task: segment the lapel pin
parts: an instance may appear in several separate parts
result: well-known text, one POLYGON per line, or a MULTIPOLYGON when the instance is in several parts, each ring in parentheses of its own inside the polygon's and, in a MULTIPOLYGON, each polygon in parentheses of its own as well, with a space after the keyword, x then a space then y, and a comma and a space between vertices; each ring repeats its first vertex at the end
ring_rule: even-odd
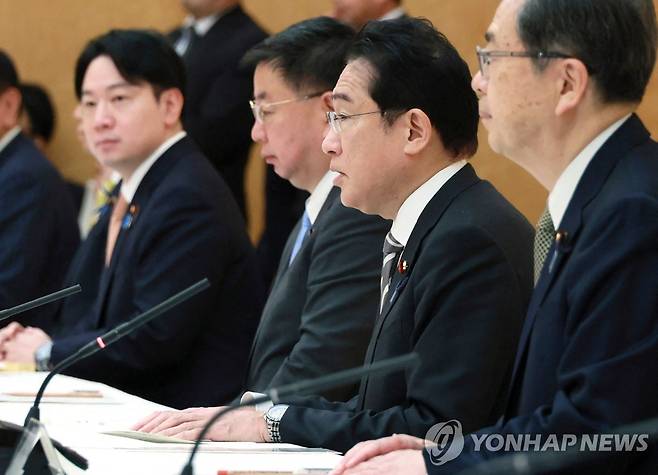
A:
POLYGON ((122 229, 126 230, 126 229, 130 228, 136 217, 139 211, 139 206, 135 204, 131 204, 128 211, 124 217, 122 224, 122 229))
POLYGON ((401 274, 405 274, 409 269, 409 265, 407 261, 405 260, 400 260, 398 263, 398 272, 401 274))

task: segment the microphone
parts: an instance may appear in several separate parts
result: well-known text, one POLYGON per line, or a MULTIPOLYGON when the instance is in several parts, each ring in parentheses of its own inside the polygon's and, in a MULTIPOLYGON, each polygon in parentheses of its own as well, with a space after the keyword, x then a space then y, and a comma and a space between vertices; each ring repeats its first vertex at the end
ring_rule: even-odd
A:
MULTIPOLYGON (((644 442, 646 446, 645 451, 625 452, 611 450, 599 451, 594 450, 584 451, 578 449, 578 444, 569 447, 561 452, 549 451, 512 454, 486 461, 466 470, 460 471, 458 475, 507 475, 514 474, 575 473, 571 471, 577 469, 579 473, 590 473, 583 472, 585 463, 593 464, 600 463, 607 458, 620 457, 624 455, 637 457, 640 453, 646 455, 646 459, 639 460, 639 464, 655 464, 658 459, 656 451, 658 438, 658 417, 622 426, 605 434, 614 435, 646 436, 644 442)), ((650 473, 635 467, 633 473, 650 473)), ((601 469, 597 464, 595 468, 596 473, 600 473, 601 469)))
POLYGON ((207 288, 211 285, 206 277, 178 293, 134 318, 121 324, 87 344, 74 353, 57 364, 45 378, 38 391, 33 405, 28 412, 25 422, 26 428, 30 418, 39 419, 40 415, 38 407, 46 387, 52 378, 63 370, 83 359, 88 357, 101 350, 147 323, 171 308, 179 304, 207 288))
POLYGON ((0 322, 17 314, 46 304, 66 297, 81 291, 81 285, 76 284, 55 292, 27 302, 8 309, 2 310, 0 312, 0 322))
POLYGON ((418 354, 413 352, 404 355, 387 359, 367 365, 337 372, 324 376, 283 385, 277 388, 273 388, 264 391, 265 395, 245 401, 233 406, 224 407, 217 411, 205 425, 196 440, 187 462, 180 475, 193 475, 193 460, 203 439, 213 424, 228 412, 246 406, 256 405, 270 401, 277 405, 283 398, 296 394, 307 394, 312 393, 357 381, 364 376, 376 373, 387 373, 406 368, 418 363, 419 359, 418 354))

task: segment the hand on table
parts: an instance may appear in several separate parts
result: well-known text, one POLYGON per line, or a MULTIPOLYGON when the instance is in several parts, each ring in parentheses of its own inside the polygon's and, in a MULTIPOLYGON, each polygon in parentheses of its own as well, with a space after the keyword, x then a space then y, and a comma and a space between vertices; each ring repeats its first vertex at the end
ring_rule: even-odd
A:
MULTIPOLYGON (((133 430, 190 440, 196 440, 203 427, 221 407, 204 407, 202 408, 190 408, 178 411, 159 411, 150 415, 133 426, 133 430)), ((245 407, 233 411, 223 416, 217 421, 213 425, 204 438, 215 441, 242 441, 265 442, 269 441, 266 425, 263 415, 252 407, 245 407)))

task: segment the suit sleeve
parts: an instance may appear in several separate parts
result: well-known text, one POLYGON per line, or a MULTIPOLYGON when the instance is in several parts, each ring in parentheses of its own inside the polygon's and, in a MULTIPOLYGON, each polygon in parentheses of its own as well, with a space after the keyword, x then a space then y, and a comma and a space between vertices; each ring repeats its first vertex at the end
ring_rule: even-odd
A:
POLYGON ((53 244, 46 242, 50 233, 44 232, 43 225, 48 226, 50 221, 46 215, 47 210, 44 206, 44 187, 39 185, 36 179, 28 174, 16 174, 5 178, 0 185, 0 231, 1 235, 0 256, 0 308, 9 308, 39 296, 39 275, 47 256, 45 251, 53 244))
MULTIPOLYGON (((313 247, 308 271, 307 296, 302 313, 298 340, 273 377, 269 385, 277 386, 305 379, 317 377, 361 364, 374 323, 379 295, 379 271, 381 263, 381 247, 388 222, 335 204, 326 228, 319 230, 313 247)), ((343 400, 351 396, 342 387, 324 393, 330 399, 343 400)))
MULTIPOLYGON (((143 327, 88 359, 78 363, 72 370, 75 376, 92 378, 98 374, 113 374, 119 381, 124 374, 127 379, 135 377, 136 372, 172 365, 188 351, 200 332, 204 319, 209 317, 208 309, 216 307, 217 287, 222 285, 222 271, 228 267, 231 256, 237 254, 229 236, 229 230, 221 220, 216 207, 187 188, 171 191, 176 200, 159 200, 157 206, 149 211, 149 228, 142 235, 137 260, 133 266, 135 270, 132 297, 133 314, 123 317, 127 320, 161 302, 204 277, 208 277, 213 287, 194 296, 185 302, 169 310, 143 327)), ((110 328, 96 330, 55 340, 52 355, 55 363, 110 328)))
MULTIPOLYGON (((516 417, 498 425, 480 431, 477 436, 489 434, 592 434, 655 416, 658 397, 658 366, 655 359, 658 354, 658 278, 658 200, 643 196, 621 201, 599 216, 580 239, 589 244, 571 256, 566 269, 569 307, 566 311, 567 342, 557 370, 558 388, 551 404, 538 407, 532 413, 516 417)), ((431 474, 457 473, 461 470, 486 460, 504 455, 505 451, 487 452, 484 445, 476 452, 474 440, 467 436, 463 453, 455 460, 443 466, 433 466, 425 453, 426 464, 431 474)))
POLYGON ((306 446, 319 446, 345 452, 358 442, 397 433, 405 433, 423 437, 431 425, 457 417, 470 430, 480 427, 476 421, 491 420, 497 409, 496 405, 501 399, 505 378, 511 366, 526 301, 513 268, 503 252, 486 232, 469 225, 435 237, 424 244, 422 260, 418 261, 396 305, 400 305, 404 294, 412 293, 413 308, 409 312, 414 320, 411 335, 411 348, 420 355, 421 363, 405 375, 406 395, 404 403, 381 411, 318 409, 291 406, 282 419, 280 428, 283 441, 306 446))

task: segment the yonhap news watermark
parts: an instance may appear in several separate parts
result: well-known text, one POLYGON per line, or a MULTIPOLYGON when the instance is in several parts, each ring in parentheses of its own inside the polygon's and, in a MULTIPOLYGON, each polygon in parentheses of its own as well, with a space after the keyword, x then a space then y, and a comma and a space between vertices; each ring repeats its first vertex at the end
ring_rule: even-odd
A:
POLYGON ((650 434, 605 433, 589 434, 475 434, 470 434, 464 437, 461 424, 457 419, 433 425, 426 434, 426 447, 431 462, 436 465, 442 465, 456 459, 464 449, 465 441, 470 439, 474 451, 501 452, 511 453, 522 452, 563 452, 570 451, 593 452, 644 452, 649 448, 650 434))

